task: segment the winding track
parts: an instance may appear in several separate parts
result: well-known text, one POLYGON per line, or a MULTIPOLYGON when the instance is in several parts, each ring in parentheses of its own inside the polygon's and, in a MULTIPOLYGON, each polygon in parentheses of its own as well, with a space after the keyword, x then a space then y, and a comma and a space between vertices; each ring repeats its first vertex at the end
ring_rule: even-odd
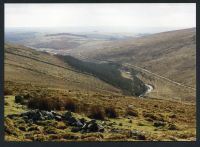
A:
POLYGON ((126 63, 122 65, 126 66, 138 69, 147 73, 154 75, 155 77, 163 79, 178 86, 181 86, 186 88, 191 89, 195 91, 196 91, 196 89, 190 86, 185 85, 172 80, 157 74, 145 69, 138 66, 132 65, 128 63, 126 63))
MULTIPOLYGON (((157 78, 161 79, 165 79, 164 80, 169 82, 170 83, 174 84, 178 86, 190 89, 196 91, 196 88, 189 86, 183 84, 170 79, 160 75, 156 73, 154 73, 148 70, 138 66, 127 63, 123 63, 125 64, 122 64, 122 66, 126 66, 134 69, 138 69, 143 72, 149 73, 150 74, 157 78)), ((112 61, 106 60, 92 59, 93 60, 99 61, 102 62, 102 61, 110 63, 117 63, 112 61)), ((79 52, 79 55, 77 56, 81 57, 82 60, 87 61, 88 61, 89 58, 83 57, 79 52)))

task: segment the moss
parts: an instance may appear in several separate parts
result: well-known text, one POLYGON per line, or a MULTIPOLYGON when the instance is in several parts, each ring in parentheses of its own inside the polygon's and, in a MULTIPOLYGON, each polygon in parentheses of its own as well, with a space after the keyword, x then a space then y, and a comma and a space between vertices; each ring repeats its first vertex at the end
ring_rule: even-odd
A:
POLYGON ((46 135, 47 134, 58 134, 58 133, 57 129, 51 126, 45 126, 43 129, 46 135))
POLYGON ((27 131, 39 131, 40 130, 38 126, 32 126, 28 128, 27 131))
POLYGON ((63 130, 67 128, 66 124, 64 122, 60 122, 55 126, 58 130, 59 129, 63 130))

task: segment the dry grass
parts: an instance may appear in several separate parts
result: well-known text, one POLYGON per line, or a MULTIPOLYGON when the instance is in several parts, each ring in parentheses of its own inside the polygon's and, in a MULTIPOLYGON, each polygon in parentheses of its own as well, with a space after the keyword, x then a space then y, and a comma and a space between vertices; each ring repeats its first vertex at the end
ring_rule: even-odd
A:
POLYGON ((5 45, 5 81, 17 82, 22 84, 29 83, 41 86, 52 88, 59 88, 71 90, 81 90, 105 93, 120 93, 120 90, 106 83, 91 75, 87 75, 81 72, 75 70, 75 69, 51 54, 47 54, 28 48, 22 46, 10 45, 5 45), (38 53, 40 55, 34 55, 38 53))
POLYGON ((12 95, 13 94, 11 90, 6 88, 4 90, 4 95, 12 95))
POLYGON ((104 120, 105 118, 105 114, 101 107, 99 105, 95 105, 90 108, 90 113, 89 111, 88 117, 93 119, 104 120))
POLYGON ((118 116, 118 114, 113 106, 109 107, 106 107, 105 110, 105 115, 109 118, 117 118, 118 116))
POLYGON ((131 108, 127 108, 126 113, 126 115, 137 117, 139 116, 137 115, 139 115, 137 111, 131 108))
POLYGON ((34 109, 47 110, 61 110, 61 108, 63 105, 57 98, 53 98, 41 97, 36 97, 38 98, 33 98, 29 100, 28 104, 28 108, 34 109))
MULTIPOLYGON (((14 141, 84 141, 136 141, 135 137, 127 134, 130 130, 136 130, 144 132, 146 140, 186 140, 184 141, 195 140, 196 134, 196 107, 195 103, 186 103, 182 101, 176 101, 154 98, 155 94, 150 98, 145 99, 133 97, 122 96, 119 90, 103 82, 92 76, 86 76, 81 73, 76 73, 70 70, 57 67, 33 60, 29 58, 25 58, 6 53, 5 78, 5 89, 11 89, 13 96, 5 96, 5 122, 6 133, 5 140, 14 141), (76 112, 72 114, 77 118, 85 118, 86 120, 95 119, 100 123, 105 124, 105 132, 101 133, 81 134, 80 132, 74 133, 71 132, 72 127, 62 122, 54 121, 54 120, 38 122, 37 124, 31 124, 24 122, 23 118, 8 119, 6 115, 11 114, 19 114, 27 110, 26 106, 14 103, 14 95, 25 95, 28 94, 31 96, 27 96, 29 109, 55 110, 57 111, 68 110, 76 112), (167 125, 164 127, 158 128, 153 125, 157 121, 162 121, 167 125)), ((72 68, 48 54, 43 54, 36 55, 34 51, 26 48, 7 46, 6 50, 54 63, 67 67, 72 68)), ((173 92, 172 89, 168 89, 169 85, 166 85, 161 82, 157 86, 164 86, 159 91, 165 90, 169 93, 173 92)), ((165 99, 165 96, 171 97, 171 95, 162 95, 165 99)), ((187 95, 189 100, 191 98, 187 95)))
POLYGON ((72 112, 76 112, 77 108, 78 107, 76 102, 74 100, 70 99, 65 99, 64 102, 64 106, 65 110, 67 110, 72 112))
MULTIPOLYGON (((78 118, 84 118, 88 120, 89 118, 84 116, 89 116, 93 119, 98 119, 99 122, 105 121, 105 123, 110 127, 105 126, 105 132, 98 135, 100 133, 93 133, 86 135, 84 135, 78 132, 73 134, 71 131, 71 127, 67 125, 63 122, 59 122, 52 120, 38 122, 37 124, 33 125, 29 125, 22 120, 18 119, 9 119, 10 124, 4 124, 10 126, 16 126, 14 131, 14 127, 6 127, 12 129, 13 128, 13 132, 17 131, 17 136, 10 134, 6 133, 6 140, 14 140, 17 138, 22 141, 22 140, 37 141, 35 140, 46 141, 50 140, 57 141, 94 141, 92 140, 101 141, 134 141, 136 137, 128 135, 128 130, 135 130, 144 131, 145 133, 146 140, 168 140, 168 141, 176 139, 177 140, 194 140, 195 138, 196 121, 195 110, 195 105, 176 102, 152 99, 137 99, 133 97, 123 97, 110 95, 103 95, 93 96, 93 94, 89 95, 85 95, 84 93, 79 93, 78 95, 72 91, 53 90, 43 89, 44 91, 48 92, 51 97, 55 99, 56 95, 62 99, 69 97, 74 101, 77 107, 76 112, 72 114, 78 118), (118 118, 110 118, 106 115, 105 110, 111 107, 111 111, 115 110, 114 111, 118 114, 118 118), (166 125, 166 126, 162 128, 156 128, 153 123, 162 119, 166 125), (137 112, 138 116, 133 118, 132 112, 137 112), (120 130, 115 132, 110 131, 114 129, 120 130), (129 115, 127 117, 127 111, 130 111, 129 115), (179 129, 174 130, 175 126, 179 129), (25 134, 29 134, 29 136, 25 136, 25 134), (147 120, 151 118, 151 121, 147 120), (33 131, 27 131, 31 129, 33 131)), ((5 111, 10 111, 5 113, 8 114, 19 113, 22 111, 14 111, 11 106, 17 110, 18 104, 14 104, 14 99, 13 97, 12 102, 9 96, 6 100, 8 104, 6 107, 5 111)), ((55 101, 51 100, 51 102, 55 103, 55 101)), ((56 105, 52 107, 55 108, 56 105)))

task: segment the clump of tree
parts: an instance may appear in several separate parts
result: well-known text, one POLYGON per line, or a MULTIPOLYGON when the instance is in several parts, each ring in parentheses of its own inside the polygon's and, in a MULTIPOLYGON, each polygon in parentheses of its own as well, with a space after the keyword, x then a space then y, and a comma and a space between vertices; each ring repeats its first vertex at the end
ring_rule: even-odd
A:
POLYGON ((61 59, 68 64, 73 67, 82 72, 89 73, 106 82, 118 88, 122 89, 125 94, 130 95, 138 96, 145 92, 146 88, 144 84, 141 80, 136 77, 133 78, 133 80, 127 79, 121 76, 121 74, 119 70, 119 65, 118 65, 111 63, 104 63, 100 64, 82 61, 75 58, 71 56, 69 56, 55 55, 60 59, 61 59))

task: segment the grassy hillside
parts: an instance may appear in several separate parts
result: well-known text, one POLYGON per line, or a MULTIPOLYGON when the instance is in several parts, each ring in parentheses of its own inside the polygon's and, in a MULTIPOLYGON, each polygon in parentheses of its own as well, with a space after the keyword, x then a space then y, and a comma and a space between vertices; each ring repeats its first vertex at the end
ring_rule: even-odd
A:
POLYGON ((173 83, 163 79, 155 77, 156 76, 143 71, 146 70, 167 78, 174 81, 186 86, 193 87, 194 90, 196 86, 196 31, 194 27, 190 29, 180 30, 160 33, 139 38, 135 39, 131 39, 120 41, 115 41, 111 43, 106 43, 102 44, 97 47, 87 47, 89 49, 81 50, 73 55, 83 58, 89 58, 86 60, 107 60, 115 62, 123 65, 127 64, 137 66, 145 70, 140 70, 137 68, 129 66, 129 67, 139 71, 138 77, 145 82, 154 85, 155 89, 152 97, 157 97, 161 98, 172 97, 178 99, 195 100, 195 91, 173 83))
POLYGON ((127 94, 135 96, 139 96, 145 92, 146 90, 146 88, 143 82, 138 78, 136 76, 131 80, 123 77, 120 72, 119 69, 118 65, 114 64, 103 63, 99 64, 90 62, 86 62, 82 61, 70 56, 67 56, 57 55, 57 57, 70 65, 78 70, 83 72, 90 73, 95 76, 104 81, 118 88, 123 89, 121 90, 125 93, 123 94, 127 94))
POLYGON ((192 87, 194 83, 193 78, 195 69, 192 62, 196 57, 194 50, 195 44, 194 35, 195 29, 186 30, 156 34, 152 36, 148 36, 134 40, 120 41, 115 41, 109 44, 105 43, 97 47, 92 44, 87 51, 74 52, 77 57, 87 55, 90 61, 95 59, 104 60, 112 60, 118 64, 104 63, 99 64, 83 61, 67 56, 56 56, 49 53, 37 51, 23 46, 12 44, 5 44, 5 59, 4 110, 5 140, 8 141, 142 141, 196 141, 196 117, 195 90, 175 84, 164 79, 154 76, 150 73, 137 68, 131 69, 126 63, 142 67, 169 78, 168 72, 174 75, 174 79, 182 83, 190 78, 191 82, 187 84, 192 87), (147 98, 141 98, 134 96, 123 95, 125 89, 133 88, 134 86, 142 86, 145 83, 153 86, 153 91, 145 96, 147 98), (188 63, 186 66, 183 60, 188 63), (178 53, 177 58, 174 53, 178 53), (191 74, 188 72, 191 68, 191 74), (133 80, 137 81, 135 85, 133 80), (165 62, 168 63, 166 68, 165 62), (148 64, 152 63, 152 67, 148 64))
MULTIPOLYGON (((196 140, 196 112, 195 105, 191 104, 170 101, 151 99, 140 99, 133 97, 128 97, 110 94, 90 94, 74 91, 70 92, 65 90, 51 89, 38 86, 31 86, 29 85, 27 90, 31 96, 26 96, 26 98, 30 98, 28 105, 24 104, 16 103, 14 94, 6 95, 5 98, 5 140, 8 141, 142 141, 187 141, 196 140), (103 132, 93 131, 85 132, 78 130, 76 131, 77 127, 71 124, 65 119, 59 120, 55 119, 35 120, 34 122, 20 115, 25 112, 29 112, 34 108, 38 108, 42 110, 54 110, 54 113, 60 114, 64 114, 70 110, 72 112, 73 119, 80 120, 84 120, 88 122, 92 120, 96 120, 96 123, 100 125, 104 130, 103 132), (65 105, 64 109, 59 109, 59 105, 63 103, 65 105)), ((23 94, 17 89, 12 92, 23 94)), ((18 88, 23 85, 14 85, 18 88)))
POLYGON ((72 90, 83 90, 87 92, 94 92, 115 93, 120 93, 120 90, 108 84, 89 74, 80 72, 81 71, 76 70, 57 58, 50 54, 36 51, 32 49, 26 47, 13 45, 5 45, 5 82, 10 82, 8 81, 24 84, 34 84, 43 86, 47 86, 50 88, 58 88, 72 90))
MULTIPOLYGON (((195 28, 191 29, 181 30, 176 31, 166 32, 130 40, 115 42, 113 44, 109 44, 103 48, 96 51, 90 53, 94 54, 94 58, 105 59, 110 59, 118 62, 127 63, 127 62, 147 69, 151 71, 167 77, 190 86, 195 87, 196 80, 195 76, 196 72, 195 73, 196 61, 196 32, 195 28)), ((86 51, 85 55, 88 53, 86 51)))

